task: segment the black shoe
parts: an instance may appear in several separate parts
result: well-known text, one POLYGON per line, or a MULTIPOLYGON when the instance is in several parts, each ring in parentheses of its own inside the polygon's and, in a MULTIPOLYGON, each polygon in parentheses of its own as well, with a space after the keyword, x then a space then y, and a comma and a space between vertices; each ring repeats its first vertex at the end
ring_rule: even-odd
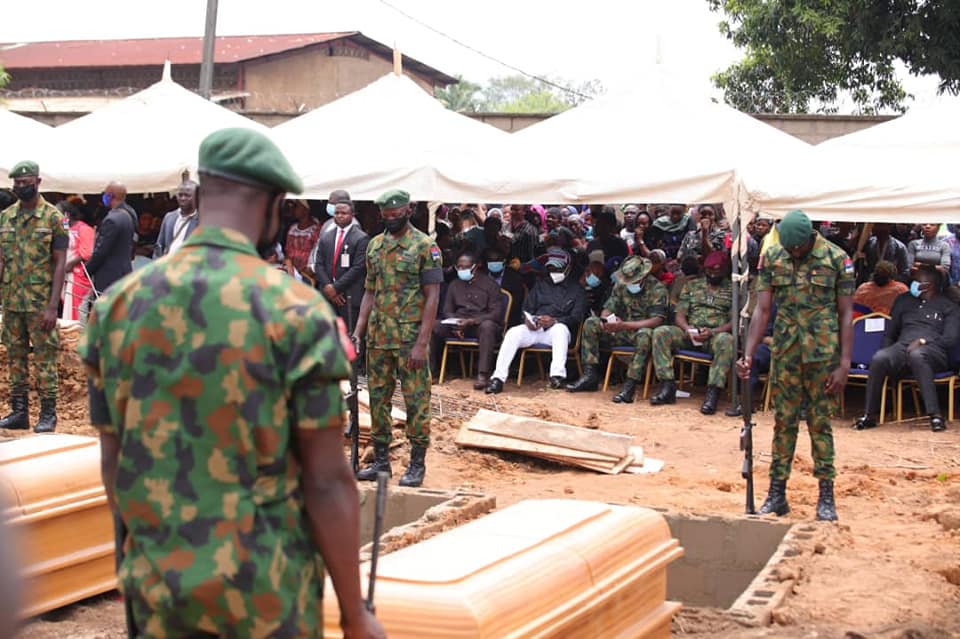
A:
POLYGON ((484 390, 487 386, 489 382, 489 377, 487 373, 479 373, 472 387, 476 390, 484 390))
POLYGON ((399 486, 410 487, 418 487, 422 485, 425 474, 425 460, 426 448, 421 446, 413 446, 411 450, 410 462, 406 471, 399 482, 399 486))
POLYGON ((502 392, 503 388, 503 381, 499 379, 495 378, 491 378, 484 391, 487 394, 498 394, 502 392))
POLYGON ((612 398, 613 403, 632 403, 634 402, 638 381, 631 378, 627 377, 624 382, 623 386, 619 393, 612 398))
POLYGON ((28 417, 28 398, 26 394, 16 394, 11 396, 10 402, 11 406, 11 413, 0 419, 0 429, 19 430, 24 430, 29 428, 28 417))
POLYGON ((942 416, 936 415, 930 416, 930 421, 931 431, 936 432, 941 432, 946 430, 946 424, 942 416))
POLYGON ((778 516, 783 516, 790 512, 790 508, 786 498, 786 480, 779 480, 771 479, 768 494, 763 504, 758 512, 759 515, 774 513, 778 516))
POLYGON ((375 481, 379 472, 386 472, 388 476, 392 476, 389 455, 389 446, 385 444, 374 443, 374 459, 372 463, 359 471, 356 478, 361 481, 375 481))
POLYGON ((669 380, 661 383, 660 389, 654 396, 650 398, 651 405, 676 404, 676 382, 673 380, 669 380))
POLYGON ((596 365, 585 365, 583 375, 573 383, 566 386, 566 389, 571 392, 597 391, 599 386, 599 367, 596 365))
POLYGON ((724 415, 728 417, 741 417, 743 414, 742 405, 738 403, 729 407, 724 411, 724 415))
POLYGON ((833 487, 833 480, 824 479, 819 480, 819 496, 816 508, 816 519, 819 521, 838 521, 835 505, 833 487))
POLYGON ((549 382, 549 388, 554 390, 561 389, 566 381, 564 377, 556 376, 551 376, 549 382))
POLYGON ((712 385, 707 387, 704 400, 700 408, 700 412, 705 415, 711 415, 715 414, 720 393, 720 388, 712 385))
POLYGON ((34 428, 34 433, 47 433, 55 431, 57 424, 56 403, 56 399, 41 399, 41 407, 37 424, 34 428))
POLYGON ((859 431, 861 430, 865 430, 874 428, 878 426, 877 420, 866 415, 860 417, 853 423, 852 428, 859 431))

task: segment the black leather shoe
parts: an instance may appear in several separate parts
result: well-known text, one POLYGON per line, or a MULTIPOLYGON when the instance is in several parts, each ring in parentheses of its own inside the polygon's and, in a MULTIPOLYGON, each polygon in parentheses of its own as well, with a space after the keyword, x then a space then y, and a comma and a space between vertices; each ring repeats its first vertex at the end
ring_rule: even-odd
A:
POLYGON ((720 389, 716 386, 707 386, 704 400, 700 408, 700 412, 705 415, 711 415, 715 414, 720 393, 720 389))
POLYGON ((768 494, 763 504, 757 513, 761 515, 773 513, 779 516, 783 516, 789 513, 790 508, 786 498, 786 480, 781 480, 771 479, 768 494))
POLYGON ((945 421, 942 416, 936 415, 932 415, 930 418, 931 431, 936 432, 941 432, 946 430, 946 425, 945 421))
POLYGON ((479 373, 472 387, 476 390, 484 390, 487 386, 489 382, 489 378, 488 374, 484 373, 479 373))
POLYGON ((837 521, 838 519, 835 506, 833 486, 833 481, 828 479, 821 479, 819 482, 819 496, 816 508, 816 519, 820 521, 837 521))
POLYGON ((564 377, 556 376, 551 376, 549 382, 549 388, 555 390, 563 388, 565 381, 566 381, 564 377))
POLYGON ((627 377, 624 382, 623 386, 619 393, 612 398, 613 403, 632 403, 634 402, 638 381, 631 378, 627 377))
POLYGON ((498 394, 502 392, 503 388, 503 381, 496 378, 491 378, 485 390, 485 394, 498 394))
POLYGON ((728 417, 740 417, 743 416, 742 405, 738 403, 729 407, 724 411, 724 415, 728 417))
POLYGON ((599 367, 596 365, 585 365, 583 375, 571 384, 567 385, 566 388, 569 392, 577 392, 594 391, 598 390, 599 384, 599 367))
POLYGON ((865 430, 874 428, 878 426, 877 420, 866 415, 860 417, 853 423, 852 428, 859 431, 861 430, 865 430))
POLYGON ((662 382, 660 388, 656 394, 650 398, 651 405, 676 404, 676 382, 672 380, 662 382))

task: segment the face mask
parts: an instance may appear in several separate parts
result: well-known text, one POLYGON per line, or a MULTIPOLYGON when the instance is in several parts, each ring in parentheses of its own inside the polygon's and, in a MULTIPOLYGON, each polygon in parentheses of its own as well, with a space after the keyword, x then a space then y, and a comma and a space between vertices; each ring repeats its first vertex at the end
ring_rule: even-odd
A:
POLYGON ((920 297, 922 292, 921 289, 922 284, 918 281, 912 281, 909 290, 911 294, 915 297, 920 297))
POLYGON ((587 228, 584 234, 585 239, 590 240, 594 239, 593 229, 591 228, 587 228))
POLYGON ((554 284, 558 284, 564 281, 566 274, 564 273, 550 273, 550 278, 554 284))
POLYGON ((487 268, 490 273, 497 274, 503 271, 504 267, 504 261, 494 261, 492 262, 487 262, 487 268))
POLYGON ((101 201, 104 207, 109 207, 112 200, 112 196, 108 193, 104 193, 103 195, 102 193, 101 201))
POLYGON ((31 201, 37 194, 37 186, 31 184, 12 188, 12 190, 19 200, 24 201, 31 201))
POLYGON ((405 227, 408 221, 408 216, 400 216, 400 217, 389 219, 383 219, 383 223, 386 230, 391 233, 396 233, 405 227))
POLYGON ((457 269, 457 274, 460 280, 465 281, 470 281, 473 277, 473 273, 472 269, 457 269))
POLYGON ((589 288, 594 289, 600 286, 601 282, 600 278, 595 275, 595 274, 591 273, 586 276, 586 284, 589 288))
POLYGON ((618 275, 615 271, 611 276, 611 279, 612 283, 616 284, 618 281, 618 275))
POLYGON ((642 283, 638 282, 637 283, 627 284, 626 288, 629 293, 634 295, 639 293, 642 289, 642 283))
POLYGON ((724 279, 724 276, 720 275, 721 276, 707 276, 707 280, 710 285, 715 286, 721 285, 724 279))
POLYGON ((329 216, 333 217, 335 213, 336 205, 331 203, 327 203, 326 207, 326 211, 329 216))
POLYGON ((874 283, 878 286, 886 286, 889 282, 891 278, 887 275, 874 275, 873 278, 874 283))

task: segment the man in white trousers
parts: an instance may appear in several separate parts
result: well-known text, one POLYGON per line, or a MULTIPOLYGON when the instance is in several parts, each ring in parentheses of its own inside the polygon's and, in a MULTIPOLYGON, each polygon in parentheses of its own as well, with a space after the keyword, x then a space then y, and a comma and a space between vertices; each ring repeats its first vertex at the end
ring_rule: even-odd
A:
POLYGON ((570 267, 570 255, 561 248, 551 247, 546 256, 546 277, 538 280, 524 300, 524 323, 508 329, 499 352, 494 372, 485 390, 488 395, 502 392, 504 382, 508 376, 511 363, 518 349, 539 345, 551 346, 552 352, 550 371, 550 388, 561 389, 567 378, 566 366, 567 354, 570 341, 583 318, 587 308, 586 297, 576 278, 569 277, 570 267))

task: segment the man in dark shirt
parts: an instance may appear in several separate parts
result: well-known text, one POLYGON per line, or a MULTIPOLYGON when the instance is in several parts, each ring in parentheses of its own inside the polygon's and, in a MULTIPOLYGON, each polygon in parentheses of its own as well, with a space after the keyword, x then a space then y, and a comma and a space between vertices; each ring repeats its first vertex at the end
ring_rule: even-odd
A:
POLYGON ((505 252, 498 247, 489 247, 485 253, 485 261, 486 271, 490 278, 494 280, 498 287, 505 290, 511 294, 511 308, 507 326, 512 327, 523 323, 522 311, 526 290, 521 276, 516 270, 506 266, 505 252))
POLYGON ((503 330, 504 303, 500 288, 493 279, 479 272, 477 257, 471 253, 464 253, 458 258, 456 266, 457 278, 449 284, 441 313, 441 321, 434 324, 432 352, 437 356, 442 353, 444 341, 450 337, 460 339, 466 337, 478 339, 478 375, 474 385, 475 390, 483 390, 487 385, 493 366, 496 344, 503 330))
POLYGON ((628 256, 629 252, 627 244, 618 234, 616 214, 612 207, 605 206, 596 218, 594 227, 595 237, 587 246, 587 255, 595 251, 603 251, 603 262, 618 256, 622 260, 628 256))
POLYGON ((538 231, 525 219, 525 207, 514 205, 511 209, 511 259, 518 259, 521 264, 530 263, 536 256, 540 246, 540 239, 538 231))
POLYGON ((914 276, 910 292, 897 297, 891 310, 891 321, 884 337, 884 347, 875 354, 870 364, 867 386, 865 414, 855 421, 853 427, 856 431, 876 427, 883 382, 886 377, 894 377, 907 369, 917 381, 932 430, 936 432, 945 430, 946 426, 940 411, 934 380, 935 373, 947 370, 951 366, 950 353, 960 334, 960 311, 955 304, 940 293, 943 274, 924 266, 914 276))

